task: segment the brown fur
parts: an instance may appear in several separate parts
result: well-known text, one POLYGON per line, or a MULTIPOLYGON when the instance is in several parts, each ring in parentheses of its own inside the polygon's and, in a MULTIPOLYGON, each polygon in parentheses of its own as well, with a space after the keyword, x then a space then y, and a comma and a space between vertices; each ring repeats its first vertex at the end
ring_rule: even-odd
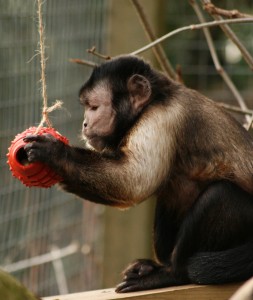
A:
POLYGON ((80 148, 64 145, 50 136, 32 136, 25 139, 30 143, 26 146, 29 162, 42 161, 60 174, 63 180, 60 184, 67 191, 94 202, 121 208, 129 207, 138 204, 153 195, 157 195, 157 204, 154 231, 154 244, 156 257, 160 264, 147 260, 139 260, 126 269, 124 281, 118 286, 117 291, 122 292, 181 284, 188 282, 207 283, 227 282, 235 280, 243 280, 253 274, 252 248, 253 232, 252 214, 253 210, 253 149, 252 140, 248 132, 227 113, 213 102, 199 93, 172 81, 162 74, 151 69, 149 65, 135 57, 128 56, 115 59, 95 69, 90 78, 80 90, 80 99, 85 108, 85 118, 83 131, 88 147, 80 148), (232 265, 231 269, 225 275, 219 270, 232 265), (237 245, 242 246, 234 250, 230 249, 237 245), (217 250, 224 251, 220 254, 217 250))

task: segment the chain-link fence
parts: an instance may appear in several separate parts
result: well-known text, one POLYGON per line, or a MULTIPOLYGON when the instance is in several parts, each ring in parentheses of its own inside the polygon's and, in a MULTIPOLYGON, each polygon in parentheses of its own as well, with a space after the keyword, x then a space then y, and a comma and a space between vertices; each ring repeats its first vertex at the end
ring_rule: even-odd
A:
MULTIPOLYGON (((40 71, 39 57, 36 51, 38 44, 36 1, 26 0, 0 0, 0 165, 1 169, 0 192, 0 265, 22 281, 26 286, 40 295, 47 295, 85 290, 101 287, 102 242, 103 228, 102 224, 103 206, 97 206, 60 191, 55 187, 48 189, 26 188, 16 179, 12 178, 6 162, 6 152, 14 136, 29 127, 40 123, 42 102, 39 89, 40 71)), ((82 115, 78 101, 78 91, 90 71, 87 67, 79 66, 69 62, 70 58, 85 58, 85 49, 95 45, 100 52, 105 53, 108 0, 46 0, 43 5, 47 49, 47 83, 49 100, 53 102, 57 99, 63 100, 65 110, 55 111, 50 116, 55 128, 69 139, 72 144, 78 144, 78 132, 81 127, 82 115)), ((186 85, 197 89, 216 100, 237 105, 236 101, 215 69, 202 31, 189 31, 168 39, 163 45, 173 66, 180 64, 186 85)), ((248 105, 252 108, 252 72, 234 47, 225 37, 220 28, 212 28, 211 32, 221 62, 239 89, 248 105)), ((159 1, 163 6, 164 17, 167 24, 165 32, 190 24, 199 22, 188 1, 159 1)), ((246 24, 232 26, 249 52, 253 52, 252 25, 246 24)), ((247 13, 253 13, 253 4, 251 0, 223 0, 222 7, 229 9, 237 8, 247 13)), ((117 31, 122 35, 120 24, 110 29, 117 31)), ((127 40, 133 38, 135 31, 129 36, 123 37, 127 40)), ((131 18, 137 18, 133 9, 131 18)), ((218 6, 221 1, 214 1, 218 6)), ((207 20, 211 20, 210 16, 206 15, 207 20)), ((132 22, 128 19, 123 22, 132 22)))
MULTIPOLYGON (((12 177, 6 162, 6 152, 14 136, 31 126, 35 126, 40 122, 42 101, 40 94, 40 58, 37 52, 38 47, 37 12, 36 1, 26 0, 21 1, 11 0, 0 0, 0 7, 0 166, 1 170, 0 191, 0 265, 19 279, 29 288, 40 295, 46 295, 71 292, 101 287, 101 273, 102 245, 98 244, 101 227, 101 211, 95 206, 85 201, 80 200, 69 194, 61 192, 55 187, 49 189, 27 188, 18 181, 12 177)), ((52 113, 51 119, 55 128, 70 139, 70 143, 77 143, 78 135, 82 120, 82 114, 78 101, 78 91, 90 71, 87 67, 79 66, 69 62, 70 57, 84 57, 86 48, 96 45, 100 50, 104 49, 105 39, 106 9, 107 1, 99 0, 54 0, 44 2, 43 7, 46 39, 47 69, 46 67, 48 93, 50 104, 57 99, 63 100, 65 109, 52 113)))

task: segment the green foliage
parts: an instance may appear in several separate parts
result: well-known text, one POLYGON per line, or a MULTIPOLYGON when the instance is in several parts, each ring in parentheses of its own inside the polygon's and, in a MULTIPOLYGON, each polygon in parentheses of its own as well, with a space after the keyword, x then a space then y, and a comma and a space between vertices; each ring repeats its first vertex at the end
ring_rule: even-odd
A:
POLYGON ((1 270, 0 271, 0 298, 4 300, 36 300, 40 299, 36 297, 30 292, 19 282, 17 280, 7 273, 1 270))

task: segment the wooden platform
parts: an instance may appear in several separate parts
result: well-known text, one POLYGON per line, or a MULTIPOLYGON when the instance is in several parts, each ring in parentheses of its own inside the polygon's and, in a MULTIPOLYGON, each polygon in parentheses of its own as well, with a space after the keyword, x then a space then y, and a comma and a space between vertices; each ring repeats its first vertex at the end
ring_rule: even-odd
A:
POLYGON ((133 293, 119 294, 115 293, 113 289, 108 289, 77 293, 59 296, 57 296, 42 298, 45 300, 87 300, 91 299, 98 300, 104 300, 127 299, 132 300, 136 299, 141 300, 147 299, 160 300, 228 300, 242 284, 238 284, 218 285, 209 286, 193 285, 187 285, 179 287, 174 287, 133 293))

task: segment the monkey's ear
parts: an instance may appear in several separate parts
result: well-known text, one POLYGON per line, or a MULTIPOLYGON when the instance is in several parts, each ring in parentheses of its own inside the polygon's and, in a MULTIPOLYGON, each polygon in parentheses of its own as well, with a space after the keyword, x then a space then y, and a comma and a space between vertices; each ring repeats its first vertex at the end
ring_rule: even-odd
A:
POLYGON ((151 86, 149 80, 145 77, 141 75, 137 74, 133 74, 129 79, 127 83, 127 87, 129 91, 130 95, 130 100, 132 103, 133 108, 135 112, 138 112, 149 102, 151 94, 151 86))

